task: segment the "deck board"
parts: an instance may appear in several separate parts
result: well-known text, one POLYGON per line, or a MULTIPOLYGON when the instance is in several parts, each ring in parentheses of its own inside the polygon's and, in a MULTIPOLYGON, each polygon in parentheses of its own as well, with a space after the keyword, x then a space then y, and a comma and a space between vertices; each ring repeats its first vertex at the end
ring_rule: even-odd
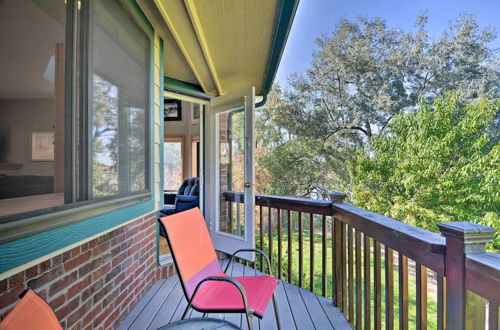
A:
MULTIPOLYGON (((278 307, 282 329, 303 329, 307 330, 318 329, 351 329, 343 314, 333 306, 330 300, 285 282, 281 281, 276 290, 278 307)), ((155 283, 117 328, 121 330, 134 329, 156 329, 166 324, 179 320, 187 304, 178 277, 174 276, 165 280, 161 280, 155 283)), ((253 323, 254 330, 276 329, 276 324, 273 304, 270 302, 263 319, 254 318, 253 323)), ((228 274, 235 276, 243 276, 261 275, 262 273, 238 263, 234 262, 228 270, 228 274)), ((223 318, 245 329, 247 328, 246 319, 242 314, 209 314, 210 317, 223 318)), ((193 310, 187 314, 191 317, 199 317, 203 314, 193 310)), ((227 262, 222 261, 222 270, 227 262)))

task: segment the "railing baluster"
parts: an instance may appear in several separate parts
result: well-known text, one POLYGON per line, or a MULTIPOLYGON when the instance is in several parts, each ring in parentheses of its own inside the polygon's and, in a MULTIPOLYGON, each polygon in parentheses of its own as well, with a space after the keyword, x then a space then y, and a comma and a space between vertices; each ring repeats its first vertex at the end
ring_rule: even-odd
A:
POLYGON ((347 226, 347 243, 348 265, 348 296, 349 300, 348 304, 349 308, 348 307, 349 313, 349 322, 354 325, 354 266, 353 253, 354 249, 353 242, 353 229, 351 226, 347 226))
POLYGON ((334 306, 339 306, 338 295, 338 285, 337 278, 338 274, 337 263, 337 256, 338 258, 337 249, 338 244, 337 237, 337 231, 336 226, 337 222, 333 216, 331 218, 331 226, 332 248, 332 261, 331 266, 332 264, 332 299, 334 306))
POLYGON ((362 240, 361 233, 358 229, 355 232, 356 250, 355 254, 356 258, 356 329, 361 330, 362 328, 362 275, 361 264, 362 266, 361 259, 361 244, 362 240))
POLYGON ((343 261, 341 256, 342 250, 341 222, 334 218, 333 217, 334 237, 333 241, 334 247, 334 277, 333 282, 335 286, 335 305, 341 310, 343 310, 343 295, 342 290, 343 286, 342 265, 342 261, 343 261))
POLYGON ((374 321, 375 325, 375 329, 381 329, 382 321, 382 290, 381 267, 381 246, 380 242, 374 240, 374 282, 375 300, 374 305, 375 319, 374 321))
MULTIPOLYGON (((260 247, 261 251, 264 251, 264 223, 262 207, 261 205, 259 209, 260 217, 260 224, 259 222, 260 228, 260 233, 259 231, 260 239, 260 247)), ((260 259, 260 271, 263 272, 264 270, 263 261, 263 257, 261 254, 260 259)))
POLYGON ((385 316, 386 329, 390 330, 394 329, 394 275, 393 250, 386 246, 385 247, 385 286, 386 290, 385 297, 386 318, 385 316))
POLYGON ((342 311, 347 314, 348 309, 347 300, 348 296, 347 287, 347 262, 346 245, 347 241, 346 232, 346 224, 341 221, 341 263, 342 269, 341 274, 342 274, 341 278, 342 288, 342 311))
POLYGON ((315 256, 314 252, 314 217, 312 213, 310 213, 309 225, 310 237, 310 291, 314 293, 314 260, 315 256))
POLYGON ((278 236, 278 279, 282 279, 282 221, 280 209, 277 209, 277 216, 278 236))
POLYGON ((273 227, 272 212, 272 208, 270 207, 268 207, 268 249, 269 247, 268 257, 271 265, 273 265, 273 227))
POLYGON ((292 255, 293 248, 292 244, 293 240, 293 224, 292 215, 290 210, 287 211, 288 223, 288 281, 289 283, 293 283, 293 267, 292 269, 293 263, 293 253, 292 255))
POLYGON ((408 311, 408 260, 406 256, 399 252, 399 259, 398 264, 399 262, 399 328, 404 330, 408 329, 409 324, 408 311))
POLYGON ((325 215, 323 215, 322 218, 322 294, 325 298, 326 297, 327 285, 327 280, 326 276, 327 270, 327 234, 327 219, 325 215))
POLYGON ((445 279, 442 275, 438 275, 437 278, 437 326, 438 330, 444 330, 445 328, 446 321, 445 320, 446 312, 446 308, 445 279))
MULTIPOLYGON (((241 223, 240 204, 239 202, 236 202, 236 234, 237 236, 241 236, 241 223)), ((231 226, 231 231, 235 230, 232 227, 231 226)))
POLYGON ((427 268, 417 263, 416 264, 416 302, 417 316, 416 314, 417 329, 427 329, 427 268))
POLYGON ((489 329, 500 329, 499 310, 499 305, 494 303, 490 301, 488 305, 489 315, 489 329))
POLYGON ((370 277, 371 269, 371 263, 370 238, 364 233, 364 307, 365 329, 371 329, 371 287, 370 289, 371 281, 370 277))
POLYGON ((303 287, 303 251, 302 222, 302 213, 298 211, 298 226, 299 246, 299 287, 303 287))

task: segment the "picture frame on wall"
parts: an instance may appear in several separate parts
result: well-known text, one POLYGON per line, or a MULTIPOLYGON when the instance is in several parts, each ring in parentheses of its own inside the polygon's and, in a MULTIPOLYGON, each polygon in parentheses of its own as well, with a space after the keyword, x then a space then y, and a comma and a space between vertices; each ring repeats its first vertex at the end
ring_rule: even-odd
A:
POLYGON ((31 161, 54 161, 54 131, 31 131, 31 161))
POLYGON ((182 121, 182 113, 181 102, 180 100, 172 99, 165 99, 164 102, 164 121, 182 121))
POLYGON ((201 112, 203 105, 197 103, 193 103, 191 109, 191 124, 199 124, 201 113, 201 112))
POLYGON ((221 142, 220 145, 220 164, 229 164, 230 162, 230 156, 229 158, 230 152, 229 143, 227 142, 221 142))

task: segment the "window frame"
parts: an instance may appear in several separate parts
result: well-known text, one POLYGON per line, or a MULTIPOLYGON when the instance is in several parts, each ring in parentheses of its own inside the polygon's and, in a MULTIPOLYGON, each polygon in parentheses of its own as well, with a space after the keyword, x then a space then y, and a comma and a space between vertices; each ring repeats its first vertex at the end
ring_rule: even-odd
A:
MULTIPOLYGON (((181 183, 182 185, 182 180, 184 180, 185 176, 186 157, 185 156, 185 136, 165 136, 164 139, 164 143, 167 142, 180 142, 181 144, 181 165, 182 163, 181 176, 182 176, 181 183)), ((173 190, 166 190, 164 185, 166 184, 164 183, 163 187, 162 187, 164 192, 169 192, 169 193, 178 191, 179 187, 173 190)), ((164 167, 163 169, 163 177, 164 175, 164 167)), ((165 155, 163 155, 164 159, 165 155)))
MULTIPOLYGON (((102 215, 122 208, 130 207, 153 199, 153 163, 151 159, 153 145, 151 138, 154 110, 154 29, 135 0, 116 0, 144 32, 149 41, 149 64, 147 97, 145 135, 145 189, 88 200, 88 192, 90 185, 92 165, 88 161, 91 145, 90 141, 89 129, 92 119, 89 107, 92 103, 91 97, 92 79, 92 67, 89 62, 91 55, 92 13, 92 7, 95 0, 81 2, 77 0, 68 0, 66 4, 65 49, 65 60, 65 93, 64 97, 65 111, 64 117, 65 153, 64 158, 65 204, 59 206, 8 215, 0 217, 0 244, 1 244, 102 215), (79 153, 81 165, 77 170, 76 153, 79 153), (81 120, 77 131, 76 115, 87 120, 81 120), (77 147, 77 141, 81 141, 80 147, 77 147), (77 194, 77 183, 80 190, 77 194), (75 132, 79 132, 78 140, 75 132), (77 62, 77 55, 81 60, 77 62)), ((151 211, 155 210, 153 205, 151 211)))

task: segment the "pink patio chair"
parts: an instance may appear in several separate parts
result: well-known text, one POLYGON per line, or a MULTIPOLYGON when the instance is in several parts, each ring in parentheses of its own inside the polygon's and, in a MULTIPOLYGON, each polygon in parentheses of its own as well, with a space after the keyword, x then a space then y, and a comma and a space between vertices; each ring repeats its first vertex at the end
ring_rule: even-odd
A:
POLYGON ((266 276, 231 277, 225 274, 235 255, 241 252, 256 252, 264 256, 267 262, 270 274, 272 274, 271 266, 267 257, 262 251, 255 249, 242 249, 235 252, 231 258, 224 272, 221 270, 203 215, 197 207, 186 211, 159 219, 161 223, 166 229, 167 239, 176 269, 179 275, 183 291, 188 303, 181 319, 184 319, 190 307, 205 314, 210 313, 245 313, 249 329, 252 329, 252 315, 256 315, 261 320, 272 297, 278 329, 281 329, 279 320, 279 316, 274 292, 279 282, 275 277, 266 276))

